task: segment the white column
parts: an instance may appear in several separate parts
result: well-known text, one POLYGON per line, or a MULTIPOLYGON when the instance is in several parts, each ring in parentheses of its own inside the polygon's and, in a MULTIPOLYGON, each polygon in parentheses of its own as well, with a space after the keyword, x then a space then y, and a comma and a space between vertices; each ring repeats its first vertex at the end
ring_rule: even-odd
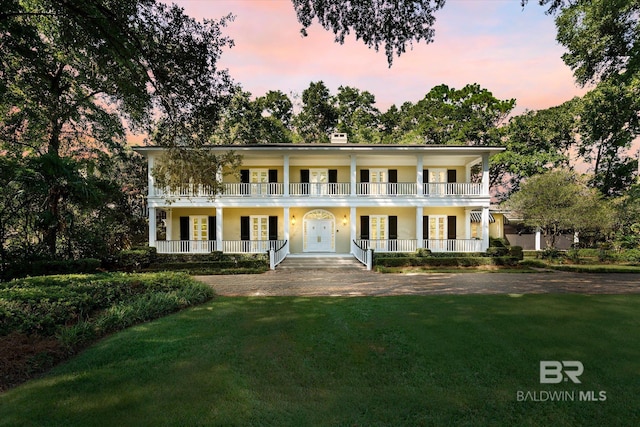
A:
POLYGON ((489 183, 490 179, 489 174, 489 155, 490 154, 486 153, 482 155, 482 191, 483 196, 484 195, 488 195, 489 193, 489 183))
MULTIPOLYGON (((423 233, 424 235, 423 226, 423 208, 424 207, 420 206, 416 208, 416 230, 417 248, 423 248, 424 246, 423 233)), ((419 185, 419 188, 422 188, 422 185, 419 185)))
MULTIPOLYGON (((424 178, 423 174, 424 168, 424 161, 422 155, 418 155, 417 160, 417 164, 416 169, 417 167, 417 195, 421 197, 424 193, 424 178)), ((420 234, 420 240, 422 240, 422 234, 420 234)), ((420 221, 421 225, 422 223, 421 219, 420 221)))
POLYGON ((351 206, 350 211, 350 248, 353 243, 354 240, 356 240, 356 220, 357 222, 356 213, 356 208, 351 206))
POLYGON ((535 240, 535 249, 536 251, 540 251, 541 249, 541 230, 539 227, 536 229, 535 240))
POLYGON ((166 240, 173 240, 173 235, 172 228, 173 230, 172 223, 173 220, 172 215, 172 208, 167 208, 169 209, 165 209, 166 213, 166 240))
POLYGON ((148 208, 149 222, 149 246, 151 247, 155 247, 156 245, 156 227, 157 229, 156 220, 156 208, 154 207, 150 207, 148 208))
POLYGON ((482 245, 481 250, 486 251, 489 247, 489 208, 490 207, 486 206, 482 208, 481 222, 482 232, 482 245))
POLYGON ((222 207, 216 207, 216 247, 218 251, 223 251, 223 211, 222 207))
POLYGON ((356 156, 351 154, 350 159, 350 178, 351 196, 355 197, 356 195, 357 176, 356 171, 357 173, 356 166, 356 156))
POLYGON ((148 161, 148 196, 150 197, 155 196, 155 184, 154 179, 152 175, 152 172, 154 165, 155 158, 153 156, 149 156, 148 161))
POLYGON ((284 225, 284 239, 288 242, 287 249, 287 253, 291 253, 289 252, 290 244, 290 220, 291 222, 290 215, 290 208, 285 206, 283 215, 284 225))
POLYGON ((284 197, 288 197, 290 195, 289 191, 290 187, 290 172, 289 170, 290 166, 290 162, 289 155, 287 154, 285 155, 284 156, 284 163, 283 167, 284 171, 284 197))

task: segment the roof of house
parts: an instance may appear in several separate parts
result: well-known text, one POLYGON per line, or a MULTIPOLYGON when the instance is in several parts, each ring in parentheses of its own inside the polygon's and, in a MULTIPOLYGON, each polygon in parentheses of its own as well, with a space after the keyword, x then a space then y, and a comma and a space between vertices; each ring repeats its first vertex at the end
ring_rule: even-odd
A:
MULTIPOLYGON (((219 151, 228 151, 230 150, 240 152, 248 151, 257 152, 276 152, 284 150, 296 152, 319 152, 327 153, 344 151, 358 153, 381 152, 410 153, 453 154, 478 155, 485 153, 492 155, 505 150, 505 147, 489 146, 434 145, 413 145, 379 144, 328 143, 324 144, 258 144, 236 145, 208 145, 203 148, 219 151)), ((144 155, 148 153, 163 151, 164 147, 154 146, 134 146, 133 150, 144 155)))

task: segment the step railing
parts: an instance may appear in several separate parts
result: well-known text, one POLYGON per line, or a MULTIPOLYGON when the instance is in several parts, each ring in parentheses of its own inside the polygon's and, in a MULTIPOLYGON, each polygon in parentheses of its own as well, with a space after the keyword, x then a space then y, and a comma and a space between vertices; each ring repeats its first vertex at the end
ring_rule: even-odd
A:
POLYGON ((280 246, 276 246, 270 249, 269 250, 270 269, 273 270, 286 258, 288 251, 288 240, 285 240, 280 246))
POLYGON ((372 270, 373 262, 373 250, 360 246, 356 240, 352 240, 352 253, 357 260, 365 266, 367 270, 372 270))

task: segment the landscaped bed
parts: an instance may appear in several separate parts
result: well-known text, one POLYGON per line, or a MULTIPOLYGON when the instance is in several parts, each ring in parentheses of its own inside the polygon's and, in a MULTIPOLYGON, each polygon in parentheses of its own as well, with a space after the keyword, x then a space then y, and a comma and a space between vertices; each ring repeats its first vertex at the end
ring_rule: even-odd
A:
POLYGON ((0 283, 0 391, 38 374, 103 336, 139 323, 160 317, 186 307, 204 302, 214 296, 210 287, 195 281, 186 275, 173 273, 139 274, 115 274, 49 276, 29 278, 0 283))
POLYGON ((637 369, 640 350, 640 295, 555 295, 467 295, 348 298, 216 298, 207 304, 134 327, 103 340, 43 377, 0 395, 0 425, 279 425, 637 425, 640 419, 635 403, 640 392, 637 369), (579 361, 584 368, 578 382, 540 383, 540 361, 579 361))

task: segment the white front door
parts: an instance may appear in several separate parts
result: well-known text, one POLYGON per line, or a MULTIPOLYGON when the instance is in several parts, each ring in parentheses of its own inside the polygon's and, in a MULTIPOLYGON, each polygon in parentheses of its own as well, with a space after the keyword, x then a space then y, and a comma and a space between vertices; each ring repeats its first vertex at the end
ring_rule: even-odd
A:
POLYGON ((331 252, 334 250, 332 246, 332 231, 333 227, 332 222, 334 221, 323 219, 312 219, 307 221, 307 252, 331 252))
POLYGON ((266 194, 268 193, 268 182, 269 184, 268 175, 268 169, 251 169, 250 172, 251 194, 255 195, 266 194))

